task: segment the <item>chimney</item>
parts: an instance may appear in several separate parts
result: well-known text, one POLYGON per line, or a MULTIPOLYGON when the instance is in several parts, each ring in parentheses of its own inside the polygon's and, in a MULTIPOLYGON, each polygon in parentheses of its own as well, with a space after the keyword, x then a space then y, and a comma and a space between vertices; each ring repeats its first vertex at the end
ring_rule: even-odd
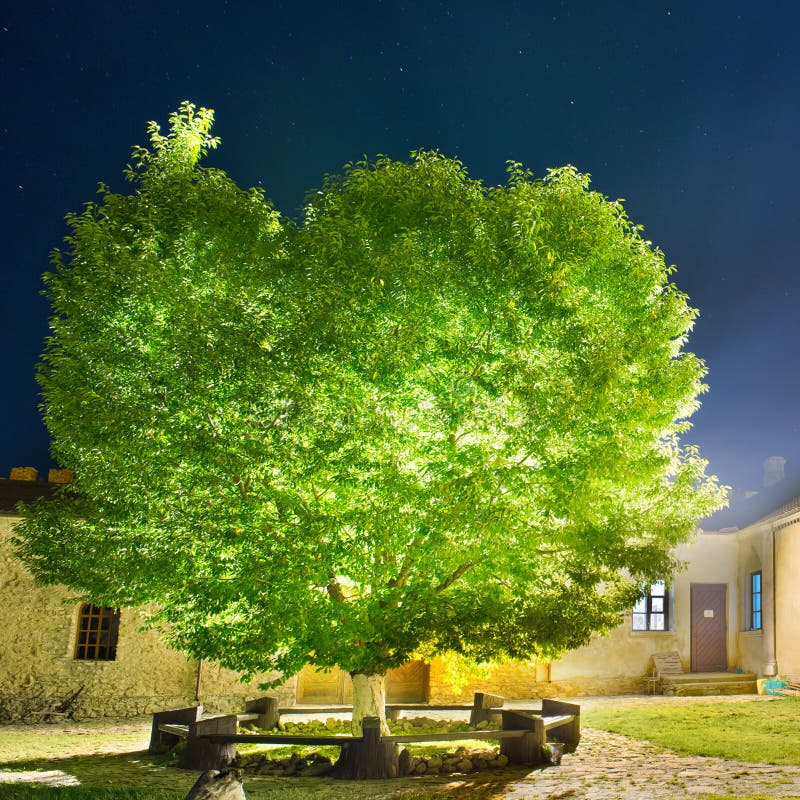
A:
POLYGON ((784 479, 784 467, 787 460, 780 456, 773 456, 766 459, 763 463, 763 481, 764 489, 778 483, 784 479))
POLYGON ((15 467, 11 469, 10 476, 10 480, 23 481, 36 481, 38 476, 38 472, 36 468, 32 467, 15 467))
POLYGON ((68 469, 56 469, 50 468, 48 474, 48 483, 62 484, 71 483, 74 478, 73 471, 68 469))

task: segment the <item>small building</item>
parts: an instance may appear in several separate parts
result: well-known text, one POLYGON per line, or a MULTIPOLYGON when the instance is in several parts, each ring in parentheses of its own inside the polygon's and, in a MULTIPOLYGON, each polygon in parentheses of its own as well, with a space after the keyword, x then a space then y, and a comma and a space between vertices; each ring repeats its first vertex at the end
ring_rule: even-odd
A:
MULTIPOLYGON (((103 608, 75 601, 65 587, 37 586, 29 573, 13 553, 10 541, 14 524, 19 520, 16 510, 17 502, 29 502, 50 492, 70 477, 52 469, 47 482, 36 480, 36 471, 27 468, 12 470, 11 479, 0 479, 0 606, 4 626, 3 645, 0 649, 0 719, 17 719, 48 707, 49 703, 69 697, 82 687, 80 711, 84 716, 132 716, 166 708, 179 708, 203 702, 209 707, 222 711, 242 709, 244 700, 258 694, 257 683, 273 676, 258 676, 255 685, 241 684, 238 674, 182 655, 165 647, 155 631, 142 630, 144 620, 139 610, 103 608)), ((294 701, 296 678, 291 678, 278 691, 283 703, 294 701)))
MULTIPOLYGON (((387 691, 390 702, 451 702, 471 696, 474 690, 497 692, 509 699, 642 692, 654 652, 677 651, 685 668, 693 672, 740 672, 800 678, 800 600, 792 590, 800 568, 800 498, 779 483, 711 518, 707 530, 677 552, 686 569, 653 585, 616 630, 550 664, 511 663, 454 681, 448 659, 434 659, 433 663, 411 662, 388 674, 387 691)), ((18 503, 47 494, 70 476, 52 470, 48 481, 37 481, 35 472, 23 469, 0 481, 0 605, 4 621, 4 644, 0 651, 0 719, 19 719, 83 688, 80 712, 86 716, 126 716, 202 703, 212 711, 234 711, 259 693, 258 684, 275 676, 261 675, 248 685, 233 671, 188 658, 165 647, 155 632, 144 630, 141 610, 101 608, 75 600, 64 587, 39 587, 13 553, 10 541, 18 503)), ((283 704, 346 703, 350 697, 349 677, 337 670, 326 672, 307 667, 274 690, 283 704)))

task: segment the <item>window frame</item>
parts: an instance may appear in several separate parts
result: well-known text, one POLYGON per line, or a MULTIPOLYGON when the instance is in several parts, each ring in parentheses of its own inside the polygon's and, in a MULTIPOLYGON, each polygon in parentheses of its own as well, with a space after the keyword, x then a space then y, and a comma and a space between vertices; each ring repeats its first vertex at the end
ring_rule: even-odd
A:
POLYGON ((637 633, 657 633, 670 632, 672 621, 670 612, 672 591, 666 581, 662 580, 649 585, 646 593, 641 597, 632 610, 632 632, 637 633), (659 593, 652 590, 657 587, 664 590, 659 593), (641 622, 644 626, 637 627, 637 621, 641 622), (662 627, 657 626, 660 619, 662 627))
POLYGON ((748 623, 748 630, 755 631, 761 631, 763 628, 763 608, 762 604, 763 596, 763 579, 761 570, 749 572, 748 589, 749 608, 748 623), (756 578, 757 580, 757 592, 756 589, 756 578))
POLYGON ((99 661, 116 661, 119 633, 120 609, 100 606, 90 603, 85 603, 79 608, 77 620, 77 628, 73 660, 94 662, 99 661))

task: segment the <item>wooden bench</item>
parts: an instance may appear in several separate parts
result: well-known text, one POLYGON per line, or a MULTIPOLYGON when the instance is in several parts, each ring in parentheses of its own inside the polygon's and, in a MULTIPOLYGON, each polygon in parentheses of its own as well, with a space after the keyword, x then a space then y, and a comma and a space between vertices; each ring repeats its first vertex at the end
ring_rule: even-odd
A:
POLYGON ((509 763, 528 764, 539 764, 544 760, 543 750, 548 734, 567 745, 571 749, 575 749, 580 739, 580 705, 555 700, 543 699, 541 712, 510 710, 502 710, 502 728, 508 730, 521 729, 527 732, 524 736, 501 740, 501 753, 509 758, 509 763))
POLYGON ((678 651, 664 651, 652 654, 653 669, 653 673, 649 676, 645 678, 648 690, 655 694, 657 691, 662 690, 663 678, 664 675, 682 675, 686 673, 678 651))
MULTIPOLYGON (((271 697, 248 702, 246 713, 203 717, 203 706, 154 713, 149 752, 154 753, 168 752, 183 739, 186 745, 179 757, 178 767, 203 770, 224 768, 234 759, 236 743, 275 744, 333 745, 341 747, 344 761, 350 752, 356 770, 366 769, 358 752, 364 750, 384 752, 384 746, 410 742, 455 741, 465 739, 493 739, 501 741, 501 753, 515 764, 538 764, 544 761, 543 751, 548 735, 574 749, 580 740, 580 707, 576 704, 548 699, 543 699, 541 710, 502 709, 503 697, 477 692, 472 706, 394 706, 395 709, 446 710, 470 710, 470 724, 486 720, 503 724, 500 729, 448 733, 381 735, 377 718, 364 719, 364 737, 237 733, 239 722, 257 721, 260 727, 268 730, 274 726, 273 713, 277 714, 277 701, 271 697)), ((292 709, 294 713, 324 713, 323 709, 312 707, 304 710, 292 709)))
POLYGON ((43 722, 54 722, 58 719, 72 719, 76 710, 80 696, 86 687, 82 684, 79 689, 71 695, 63 700, 53 703, 45 710, 36 711, 30 712, 32 716, 40 716, 43 722))

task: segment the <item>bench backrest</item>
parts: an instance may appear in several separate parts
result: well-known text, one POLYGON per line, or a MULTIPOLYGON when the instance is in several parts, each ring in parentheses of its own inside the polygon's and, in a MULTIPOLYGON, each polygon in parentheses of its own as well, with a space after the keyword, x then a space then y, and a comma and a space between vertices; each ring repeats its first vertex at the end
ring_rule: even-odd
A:
POLYGON ((652 658, 656 672, 660 675, 671 674, 686 674, 678 651, 669 651, 652 654, 652 658))

